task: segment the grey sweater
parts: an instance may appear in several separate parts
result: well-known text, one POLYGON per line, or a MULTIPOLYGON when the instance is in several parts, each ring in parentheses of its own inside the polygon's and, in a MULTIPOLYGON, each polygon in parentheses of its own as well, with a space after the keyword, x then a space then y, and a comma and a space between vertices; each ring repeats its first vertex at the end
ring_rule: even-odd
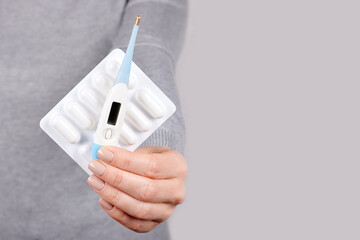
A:
MULTIPOLYGON (((167 239, 169 236, 166 223, 161 224, 150 233, 139 234, 125 228, 106 214, 98 204, 99 196, 88 187, 86 173, 55 144, 39 127, 39 120, 58 102, 103 58, 115 47, 124 49, 128 42, 136 15, 142 15, 142 20, 134 56, 134 61, 167 95, 180 108, 174 80, 174 70, 183 40, 187 8, 185 0, 108 0, 104 1, 84 0, 43 1, 39 0, 0 0, 0 81, 1 85, 0 104, 0 134, 0 192, 0 239, 8 240, 17 239, 100 239, 167 239)), ((182 153, 184 141, 184 123, 179 109, 163 126, 146 141, 144 145, 166 145, 182 153)))

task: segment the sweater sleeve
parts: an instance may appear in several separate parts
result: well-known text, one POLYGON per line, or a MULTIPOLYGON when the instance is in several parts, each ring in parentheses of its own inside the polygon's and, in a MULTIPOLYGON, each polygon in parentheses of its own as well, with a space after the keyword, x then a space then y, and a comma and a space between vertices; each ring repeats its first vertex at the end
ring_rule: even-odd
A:
POLYGON ((187 12, 187 0, 129 0, 126 5, 117 36, 114 42, 114 47, 123 49, 125 51, 129 40, 136 16, 140 15, 142 19, 136 42, 134 54, 134 61, 150 78, 177 106, 177 110, 174 115, 167 120, 158 130, 147 139, 142 146, 151 145, 160 145, 167 146, 182 153, 184 145, 185 131, 184 121, 182 116, 180 103, 174 79, 175 73, 175 66, 183 44, 186 26, 187 12))

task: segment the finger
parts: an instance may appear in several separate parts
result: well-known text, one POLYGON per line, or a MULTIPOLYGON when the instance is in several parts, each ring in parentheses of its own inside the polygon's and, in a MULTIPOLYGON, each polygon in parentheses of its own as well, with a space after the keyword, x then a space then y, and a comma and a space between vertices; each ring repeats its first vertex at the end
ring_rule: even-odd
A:
MULTIPOLYGON (((145 151, 151 152, 148 148, 144 150, 135 152, 131 152, 117 147, 111 146, 101 147, 97 154, 100 159, 109 164, 118 168, 144 176, 156 179, 164 179, 176 177, 178 176, 186 170, 184 167, 184 160, 181 155, 174 151, 167 151, 159 153, 146 153, 145 151)), ((157 151, 160 149, 155 149, 152 151, 157 151)))
POLYGON ((104 211, 111 217, 117 221, 124 226, 136 232, 142 233, 147 232, 148 232, 157 226, 160 223, 148 220, 141 220, 130 216, 121 210, 115 207, 110 208, 108 207, 112 205, 111 204, 106 202, 106 201, 101 198, 99 202, 104 211))
POLYGON ((162 222, 169 218, 173 212, 175 206, 171 204, 161 203, 149 203, 140 201, 125 193, 120 191, 117 189, 109 185, 105 185, 104 189, 99 192, 99 195, 105 200, 112 205, 123 211, 129 215, 135 218, 143 220, 151 220, 159 222, 162 222))
MULTIPOLYGON (((179 204, 184 200, 185 196, 185 187, 181 180, 176 178, 164 180, 156 180, 148 178, 119 169, 103 162, 96 160, 92 160, 89 165, 89 169, 92 171, 100 178, 108 184, 116 188, 121 191, 126 193, 141 201, 147 202, 158 203, 164 202, 165 203, 179 204)), ((90 180, 93 178, 91 175, 90 180)))
POLYGON ((142 147, 135 150, 135 152, 142 153, 150 153, 148 154, 157 153, 163 153, 161 152, 171 151, 171 148, 164 146, 144 146, 146 147, 142 147))

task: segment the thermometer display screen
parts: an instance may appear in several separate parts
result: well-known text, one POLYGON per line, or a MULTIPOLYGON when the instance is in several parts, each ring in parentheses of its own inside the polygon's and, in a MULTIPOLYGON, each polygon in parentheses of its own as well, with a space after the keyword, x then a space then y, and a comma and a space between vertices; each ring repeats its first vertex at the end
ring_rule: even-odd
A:
POLYGON ((113 125, 115 126, 117 121, 121 105, 121 104, 117 102, 113 102, 111 107, 109 116, 107 122, 107 124, 113 125))

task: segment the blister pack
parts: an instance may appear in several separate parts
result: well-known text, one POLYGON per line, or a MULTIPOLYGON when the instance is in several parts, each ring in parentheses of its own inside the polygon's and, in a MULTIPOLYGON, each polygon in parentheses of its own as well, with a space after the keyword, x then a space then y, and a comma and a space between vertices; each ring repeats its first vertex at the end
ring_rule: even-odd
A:
MULTIPOLYGON (((119 49, 115 49, 107 56, 86 76, 50 111, 41 119, 40 126, 64 151, 90 175, 91 173, 87 166, 91 159, 91 150, 94 136, 99 117, 101 113, 104 102, 123 60, 125 53, 119 49)), ((126 109, 126 116, 122 127, 118 146, 127 150, 133 151, 137 148, 159 127, 176 111, 176 107, 173 103, 149 78, 133 61, 131 68, 129 84, 128 99, 129 103, 126 109)))

